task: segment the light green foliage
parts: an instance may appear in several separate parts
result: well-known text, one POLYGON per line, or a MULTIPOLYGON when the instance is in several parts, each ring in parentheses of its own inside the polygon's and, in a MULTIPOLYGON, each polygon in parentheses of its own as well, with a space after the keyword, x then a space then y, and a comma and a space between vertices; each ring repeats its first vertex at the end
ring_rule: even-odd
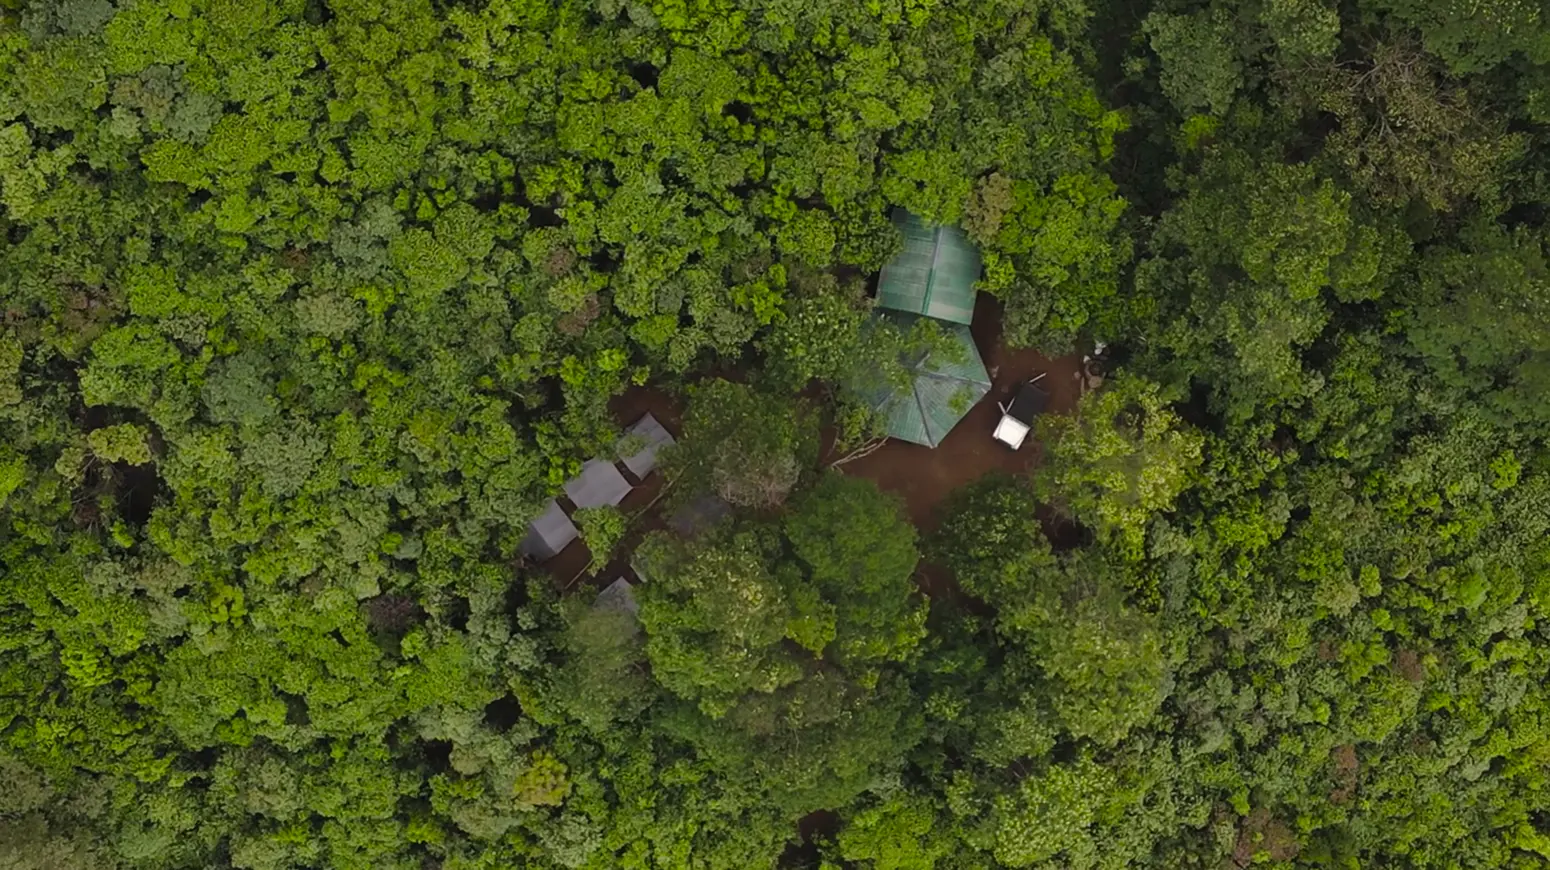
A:
POLYGON ((874 483, 829 473, 793 507, 783 528, 796 558, 806 567, 811 582, 836 609, 834 654, 842 662, 897 661, 906 657, 925 635, 926 607, 915 588, 913 575, 918 558, 914 529, 908 522, 897 499, 880 491, 874 483))
POLYGON ((1242 86, 1243 70, 1233 43, 1232 18, 1224 9, 1214 9, 1183 15, 1155 12, 1148 16, 1144 29, 1161 63, 1160 85, 1178 111, 1186 116, 1202 110, 1221 115, 1228 111, 1235 93, 1242 86))
MULTIPOLYGON (((1547 861, 1550 491, 1545 240, 1550 61, 1544 8, 1516 0, 1106 2, 727 0, 0 0, 0 867, 771 870, 796 854, 859 869, 1539 868, 1547 861), (976 482, 939 505, 897 444, 879 456, 909 511, 861 475, 817 471, 877 432, 849 379, 891 384, 934 333, 871 326, 867 289, 897 244, 893 208, 963 228, 980 248, 1004 344, 1061 352, 1107 342, 1106 385, 1073 409, 1065 386, 1023 454, 969 438, 931 464, 1029 462, 1032 474, 976 482), (588 457, 612 455, 623 411, 647 403, 674 432, 643 546, 628 554, 617 510, 578 516, 596 560, 628 556, 638 569, 638 617, 520 557, 526 526, 588 457), (734 502, 729 518, 682 539, 667 518, 709 493, 734 502)), ((1030 358, 984 346, 1003 378, 1030 358)))
POLYGON ((24 457, 16 455, 9 448, 3 460, 0 460, 0 507, 25 482, 27 470, 27 464, 24 457))
POLYGON ((1546 313, 1550 308, 1550 285, 1541 233, 1523 228, 1512 234, 1482 222, 1465 229, 1456 246, 1434 249, 1421 264, 1419 284, 1408 294, 1413 304, 1407 319, 1406 338, 1425 361, 1430 374, 1464 395, 1475 397, 1488 412, 1503 420, 1539 423, 1547 419, 1542 397, 1550 374, 1550 330, 1546 330, 1546 313))
POLYGON ((1166 697, 1169 681, 1162 636, 1156 619, 1124 603, 1124 589, 1110 574, 1114 569, 1097 564, 1093 556, 1067 564, 1064 576, 1051 577, 1036 586, 1035 603, 1025 609, 1003 612, 1001 624, 1025 633, 1038 665, 1050 678, 1049 700, 1059 724, 1069 733, 1105 745, 1114 745, 1151 717, 1166 697))
POLYGON ((800 390, 815 378, 831 382, 841 382, 859 368, 873 363, 865 352, 877 343, 864 326, 867 322, 864 309, 841 294, 824 293, 815 295, 793 297, 787 300, 784 312, 761 345, 768 356, 767 371, 783 389, 800 390))
POLYGON ((1446 62, 1455 74, 1482 72, 1517 55, 1539 65, 1549 60, 1545 38, 1546 23, 1543 10, 1533 5, 1503 0, 1472 6, 1421 3, 1414 0, 1383 1, 1369 4, 1374 8, 1391 14, 1400 21, 1420 29, 1429 52, 1446 62))
POLYGON ((1261 6, 1259 20, 1279 50, 1290 58, 1322 58, 1333 54, 1338 45, 1341 26, 1340 18, 1336 9, 1320 0, 1270 0, 1261 6))
POLYGON ((933 560, 951 569, 964 591, 988 601, 1020 600, 1033 593, 1036 585, 1029 580, 1055 563, 1035 512, 1038 505, 1031 488, 1017 478, 989 476, 959 492, 945 509, 941 529, 932 537, 930 554, 933 560))
POLYGON ((935 828, 937 821, 932 806, 924 800, 903 795, 896 795, 881 803, 861 810, 847 820, 837 839, 841 858, 850 861, 868 861, 864 866, 878 870, 932 870, 951 850, 950 842, 935 828))
POLYGON ((830 219, 825 213, 818 211, 802 211, 779 231, 777 238, 782 251, 813 267, 824 267, 830 265, 836 238, 830 219))
POLYGON ((557 805, 562 803, 572 787, 566 766, 551 754, 540 750, 529 757, 527 768, 516 778, 514 789, 518 803, 529 806, 557 805))
POLYGON ((558 644, 567 657, 549 680, 547 699, 557 709, 595 733, 604 733, 619 720, 629 720, 639 714, 650 701, 655 692, 642 667, 645 656, 638 626, 633 615, 618 608, 592 606, 582 600, 563 609, 567 617, 564 633, 558 644))
POLYGON ((150 462, 152 458, 146 430, 137 424, 125 423, 94 430, 87 435, 87 441, 96 457, 106 462, 123 462, 130 465, 140 465, 150 462))
POLYGON ((577 509, 573 518, 591 555, 588 570, 595 572, 602 569, 611 559, 628 531, 627 519, 620 509, 610 504, 598 507, 577 509))
POLYGON ((1448 80, 1437 63, 1412 42, 1400 41, 1373 46, 1371 67, 1361 73, 1334 62, 1314 67, 1288 84, 1311 105, 1340 117, 1340 128, 1330 139, 1328 151, 1379 203, 1401 205, 1419 199, 1437 211, 1451 210, 1472 199, 1499 208, 1511 166, 1520 158, 1527 141, 1522 134, 1509 132, 1506 118, 1468 90, 1448 80), (1404 127, 1405 136, 1394 135, 1395 127, 1404 127))
POLYGON ((1152 295, 1160 314, 1149 336, 1150 352, 1171 358, 1156 365, 1177 377, 1197 377, 1215 386, 1211 402, 1231 420, 1246 419, 1258 405, 1294 401, 1315 391, 1320 383, 1303 369, 1302 355, 1329 322, 1331 300, 1357 301, 1378 296, 1395 261, 1406 254, 1409 243, 1392 225, 1365 226, 1353 220, 1350 196, 1305 165, 1253 165, 1234 152, 1217 150, 1178 206, 1166 215, 1153 239, 1154 256, 1138 265, 1137 287, 1152 295))
POLYGON ((683 698, 695 700, 706 714, 722 716, 739 695, 750 692, 770 693, 797 680, 817 660, 795 655, 782 642, 788 639, 814 656, 826 658, 873 681, 882 665, 907 658, 925 635, 926 608, 912 581, 918 556, 913 529, 905 520, 897 500, 879 491, 875 484, 830 473, 792 505, 785 522, 773 527, 755 526, 686 544, 658 535, 648 538, 638 557, 650 579, 640 590, 647 648, 657 680, 683 698))
POLYGON ((758 538, 745 532, 725 540, 712 540, 685 548, 658 537, 643 544, 641 552, 651 578, 641 591, 641 619, 648 636, 646 649, 657 681, 681 697, 696 701, 710 715, 724 714, 731 702, 745 692, 771 692, 800 678, 799 662, 782 647, 790 606, 779 582, 766 563, 758 538))
POLYGON ((817 439, 806 404, 801 401, 724 380, 713 380, 697 385, 691 392, 680 443, 667 455, 668 474, 678 479, 678 490, 689 498, 709 490, 734 505, 766 507, 781 504, 804 472, 816 458, 817 439))
POLYGON ((1039 423, 1039 437, 1049 444, 1048 465, 1034 475, 1039 492, 1061 499, 1075 518, 1132 557, 1140 557, 1146 526, 1159 514, 1171 510, 1177 498, 1191 483, 1200 463, 1204 438, 1184 423, 1163 401, 1159 386, 1139 378, 1119 378, 1084 399, 1074 416, 1045 416, 1039 423))
POLYGON ((1107 746, 1117 743, 1156 712, 1168 692, 1168 668, 1159 620, 1125 602, 1127 569, 1107 553, 1053 556, 1035 514, 1033 493, 1021 480, 990 477, 956 496, 932 542, 933 557, 952 569, 960 585, 996 610, 995 624, 1005 660, 983 697, 995 699, 984 706, 973 753, 991 764, 1005 764, 1029 754, 1043 754, 1052 748, 1057 730, 1107 746), (1040 693, 1026 691, 1027 679, 1039 676, 1040 693))
POLYGON ((995 799, 993 813, 984 823, 993 830, 994 844, 993 851, 998 861, 1010 867, 1026 867, 1064 853, 1068 862, 1081 866, 1090 865, 1096 856, 1097 845, 1088 831, 1105 803, 1105 795, 1115 785, 1110 774, 1085 757, 1074 764, 1057 764, 1029 777, 1014 792, 995 799))

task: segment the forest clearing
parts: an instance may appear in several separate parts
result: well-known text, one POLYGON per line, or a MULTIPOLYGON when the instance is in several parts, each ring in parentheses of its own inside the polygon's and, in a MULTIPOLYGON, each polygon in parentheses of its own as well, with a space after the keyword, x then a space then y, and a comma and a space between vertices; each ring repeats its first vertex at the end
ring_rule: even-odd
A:
MULTIPOLYGON (((1039 445, 1034 441, 1015 451, 993 440, 990 435, 1001 412, 997 403, 1007 401, 1019 385, 1043 373, 1052 397, 1047 413, 1072 413, 1082 391, 1080 354, 1049 359, 1033 349, 1009 349, 1001 339, 999 306, 992 297, 981 295, 977 301, 973 331, 994 382, 990 393, 978 402, 936 449, 889 438, 843 464, 845 474, 873 480, 882 490, 900 496, 910 521, 924 533, 935 529, 938 506, 955 491, 991 473, 1025 474, 1039 462, 1039 445)), ((664 528, 666 519, 657 508, 665 479, 659 472, 631 480, 632 488, 617 507, 630 521, 631 533, 620 546, 620 552, 596 573, 587 571, 592 557, 579 538, 543 565, 562 591, 569 592, 580 581, 602 586, 621 576, 629 576, 629 552, 643 533, 664 528)), ((611 409, 621 427, 649 413, 672 431, 681 431, 682 402, 660 390, 642 386, 627 391, 611 403, 611 409)), ((819 464, 831 466, 848 455, 835 452, 833 427, 823 430, 819 464)), ((565 501, 568 514, 574 508, 565 501)))

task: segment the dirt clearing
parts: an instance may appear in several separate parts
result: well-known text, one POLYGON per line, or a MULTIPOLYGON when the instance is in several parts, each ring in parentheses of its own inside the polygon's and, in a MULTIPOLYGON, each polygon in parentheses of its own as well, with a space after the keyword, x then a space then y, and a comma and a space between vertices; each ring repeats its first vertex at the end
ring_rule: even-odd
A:
MULTIPOLYGON (((940 521, 935 508, 953 492, 990 472, 1025 473, 1037 465, 1042 455, 1041 446, 1031 436, 1020 450, 1013 450, 991 438, 1001 413, 997 402, 1008 402, 1021 384, 1041 373, 1047 373, 1039 385, 1051 394, 1046 413, 1070 413, 1081 394, 1079 354, 1050 359, 1033 350, 1011 350, 1002 343, 1001 305, 983 292, 977 299, 972 333, 991 377, 992 389, 935 449, 891 439, 873 452, 839 467, 845 474, 873 479, 883 489, 902 497, 909 520, 924 534, 933 530, 940 521)), ((616 557, 594 576, 586 571, 591 555, 579 539, 543 566, 562 590, 572 591, 584 583, 603 586, 620 576, 634 577, 628 566, 628 555, 648 532, 666 526, 659 500, 664 482, 660 469, 639 480, 625 472, 634 487, 618 507, 633 521, 616 557)), ((633 388, 615 399, 610 406, 621 425, 627 425, 650 412, 676 436, 682 435, 682 401, 654 387, 633 388)), ((833 462, 832 430, 826 426, 823 437, 825 463, 833 462)), ((929 588, 945 582, 923 565, 922 586, 929 588)), ((567 510, 573 507, 561 496, 567 510)))
POLYGON ((1001 414, 997 402, 1008 402, 1021 384, 1041 373, 1048 373, 1039 385, 1050 393, 1050 403, 1045 413, 1070 413, 1080 396, 1081 357, 1076 354, 1050 359, 1033 350, 1012 350, 1002 343, 1001 305, 992 296, 980 293, 971 330, 993 381, 991 390, 935 449, 892 439, 871 454, 840 466, 845 474, 870 478, 882 488, 903 497, 910 520, 924 533, 936 528, 935 507, 955 490, 991 472, 1025 473, 1037 464, 1043 452, 1032 436, 1015 452, 991 437, 1001 414))

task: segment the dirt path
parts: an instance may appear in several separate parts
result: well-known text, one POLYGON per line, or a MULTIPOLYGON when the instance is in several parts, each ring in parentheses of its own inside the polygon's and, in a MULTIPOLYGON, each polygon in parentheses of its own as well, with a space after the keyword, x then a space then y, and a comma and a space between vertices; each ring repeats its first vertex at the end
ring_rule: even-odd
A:
MULTIPOLYGON (((664 527, 665 519, 654 503, 662 492, 664 481, 660 470, 654 471, 641 480, 624 470, 625 478, 635 485, 618 507, 628 517, 633 517, 628 533, 618 548, 618 555, 594 575, 588 575, 585 570, 591 558, 589 550, 578 538, 556 556, 541 567, 551 575, 562 592, 571 591, 584 584, 604 586, 623 575, 630 575, 628 556, 648 532, 664 527)), ((631 389, 611 402, 610 407, 616 419, 625 427, 649 412, 675 436, 681 433, 682 404, 661 389, 641 387, 631 389)), ((561 496, 562 503, 569 510, 572 506, 561 496)))

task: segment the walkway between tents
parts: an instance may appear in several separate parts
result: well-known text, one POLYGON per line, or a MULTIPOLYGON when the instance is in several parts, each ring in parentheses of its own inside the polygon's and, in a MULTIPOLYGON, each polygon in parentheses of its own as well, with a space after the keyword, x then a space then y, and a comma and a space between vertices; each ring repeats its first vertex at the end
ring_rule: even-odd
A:
MULTIPOLYGON (((1051 394, 1047 413, 1071 413, 1081 395, 1079 354, 1050 359, 1032 350, 1012 350, 1001 344, 1001 305, 992 297, 981 293, 976 303, 973 334, 991 376, 991 390, 935 449, 891 439, 872 453, 841 466, 842 473, 874 479, 882 489, 899 495, 913 524, 924 533, 937 526, 936 507, 954 491, 992 472, 1026 473, 1041 461, 1041 446, 1033 436, 1016 452, 991 437, 1001 414, 996 402, 1008 401, 1020 385, 1040 372, 1049 373, 1039 384, 1051 394)), ((570 589, 583 582, 603 586, 629 571, 629 555, 647 532, 668 527, 656 498, 661 494, 662 474, 658 471, 639 481, 618 506, 628 516, 637 516, 611 563, 589 579, 585 572, 591 555, 579 540, 542 565, 562 588, 570 589)), ((617 420, 628 423, 649 412, 675 434, 681 434, 681 402, 656 387, 633 388, 610 403, 617 420)), ((833 429, 826 428, 823 438, 825 464, 837 458, 831 448, 833 429)), ((928 585, 937 582, 927 573, 923 580, 928 585)))

